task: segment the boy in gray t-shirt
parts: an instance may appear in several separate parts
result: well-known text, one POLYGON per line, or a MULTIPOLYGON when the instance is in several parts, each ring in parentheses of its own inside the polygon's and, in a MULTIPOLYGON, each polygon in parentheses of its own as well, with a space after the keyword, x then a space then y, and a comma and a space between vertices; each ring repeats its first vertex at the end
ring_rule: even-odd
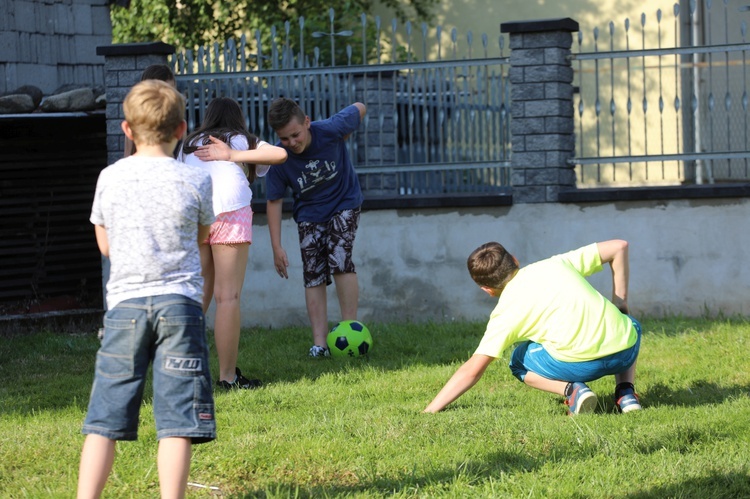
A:
POLYGON ((191 458, 191 445, 213 440, 216 435, 215 420, 202 301, 202 279, 198 244, 205 240, 214 217, 212 206, 212 185, 209 173, 176 161, 171 154, 186 128, 184 98, 171 86, 161 81, 149 80, 136 84, 125 98, 123 132, 137 145, 137 152, 102 170, 97 183, 91 217, 100 251, 112 261, 107 288, 107 312, 104 319, 104 335, 97 355, 95 378, 82 432, 87 435, 81 457, 78 487, 79 497, 99 497, 113 465, 116 440, 133 440, 137 438, 138 419, 148 366, 153 363, 153 409, 159 443, 158 464, 161 497, 182 497, 185 493, 191 458))

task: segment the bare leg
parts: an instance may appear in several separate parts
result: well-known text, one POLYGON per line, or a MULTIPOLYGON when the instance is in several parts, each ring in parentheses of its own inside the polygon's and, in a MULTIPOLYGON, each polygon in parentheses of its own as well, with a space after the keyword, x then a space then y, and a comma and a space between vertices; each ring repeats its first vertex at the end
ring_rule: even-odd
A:
POLYGON ((356 320, 358 307, 358 279, 356 273, 344 273, 340 274, 334 274, 334 278, 338 300, 341 312, 342 320, 356 320))
POLYGON ((624 382, 628 382, 634 385, 636 363, 635 361, 632 366, 627 370, 622 372, 615 375, 615 380, 617 384, 624 382))
POLYGON ((215 272, 214 295, 216 306, 214 333, 219 365, 219 379, 230 382, 234 380, 237 361, 240 335, 240 300, 249 254, 249 243, 231 245, 212 245, 213 259, 215 272))
POLYGON ((180 499, 185 497, 188 476, 190 468, 191 454, 191 439, 183 437, 168 437, 160 440, 159 444, 157 461, 160 486, 161 498, 180 499))
POLYGON ((77 497, 79 499, 100 497, 102 491, 105 485, 114 461, 116 442, 100 435, 88 434, 85 440, 82 452, 79 470, 79 475, 77 497))
POLYGON ((552 380, 543 377, 533 372, 529 371, 524 378, 524 383, 533 388, 563 396, 565 396, 565 389, 568 383, 567 381, 552 380))
POLYGON ((320 346, 326 346, 326 339, 328 331, 327 312, 327 304, 326 285, 322 284, 314 287, 305 288, 305 296, 307 309, 313 333, 314 344, 320 346))
POLYGON ((202 275, 204 279, 203 294, 203 312, 206 313, 211 303, 213 297, 215 272, 212 252, 211 247, 207 244, 202 244, 199 246, 202 271, 202 275))
POLYGON ((616 385, 614 395, 616 406, 623 414, 642 409, 638 396, 635 391, 634 386, 635 372, 636 362, 626 370, 615 375, 616 385), (621 383, 626 385, 621 387, 621 383))

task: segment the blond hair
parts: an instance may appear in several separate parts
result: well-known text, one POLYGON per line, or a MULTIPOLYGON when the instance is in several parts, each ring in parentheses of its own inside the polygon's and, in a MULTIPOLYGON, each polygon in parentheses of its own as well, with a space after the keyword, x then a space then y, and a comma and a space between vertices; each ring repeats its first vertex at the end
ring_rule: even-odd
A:
POLYGON ((174 134, 185 118, 185 99, 174 87, 162 81, 156 80, 145 80, 132 87, 123 103, 124 114, 133 134, 133 140, 136 144, 153 145, 168 143, 174 138, 174 134))

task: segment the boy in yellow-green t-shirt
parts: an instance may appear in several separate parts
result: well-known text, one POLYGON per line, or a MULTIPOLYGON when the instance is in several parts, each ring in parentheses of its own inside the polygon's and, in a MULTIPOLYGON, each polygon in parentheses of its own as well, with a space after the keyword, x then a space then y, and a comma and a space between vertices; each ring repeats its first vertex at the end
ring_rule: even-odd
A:
POLYGON ((616 379, 615 400, 617 408, 624 413, 641 409, 634 387, 635 366, 640 346, 641 328, 639 322, 628 315, 628 242, 621 240, 610 240, 593 244, 519 268, 518 260, 496 241, 482 245, 469 256, 467 264, 472 279, 489 295, 499 299, 489 319, 485 333, 474 355, 460 367, 424 411, 432 413, 440 411, 472 387, 482 376, 487 366, 512 345, 518 343, 511 356, 510 369, 519 380, 531 387, 564 396, 570 415, 593 411, 597 405, 596 394, 584 383, 612 374, 616 379), (613 282, 613 298, 610 302, 588 283, 585 277, 602 270, 604 262, 610 264, 613 282))

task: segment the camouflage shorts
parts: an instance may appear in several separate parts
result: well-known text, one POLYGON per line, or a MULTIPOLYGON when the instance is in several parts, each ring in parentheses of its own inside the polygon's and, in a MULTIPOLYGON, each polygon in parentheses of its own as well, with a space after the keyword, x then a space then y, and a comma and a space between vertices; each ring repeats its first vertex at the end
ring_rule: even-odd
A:
POLYGON ((303 222, 298 223, 298 231, 302 258, 304 287, 313 287, 323 284, 330 285, 332 281, 331 275, 341 273, 355 273, 355 267, 352 258, 352 251, 360 216, 360 208, 337 212, 330 221, 321 223, 303 222))

